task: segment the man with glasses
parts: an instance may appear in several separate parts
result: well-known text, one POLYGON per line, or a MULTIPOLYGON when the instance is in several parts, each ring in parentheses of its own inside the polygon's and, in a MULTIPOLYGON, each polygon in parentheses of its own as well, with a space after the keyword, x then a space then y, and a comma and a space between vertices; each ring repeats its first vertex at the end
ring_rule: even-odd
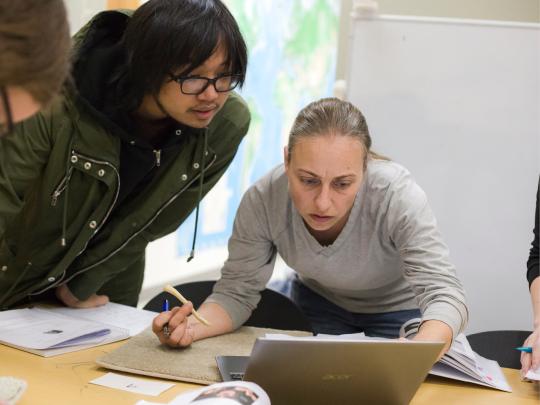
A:
POLYGON ((65 8, 62 0, 18 0, 14 1, 0 1, 0 138, 12 132, 15 123, 24 120, 49 104, 54 95, 58 93, 69 71, 69 53, 71 42, 65 8))
MULTIPOLYGON (((74 307, 92 307, 112 301, 136 306, 143 279, 146 247, 149 242, 174 231, 199 204, 203 196, 214 186, 230 164, 249 126, 250 116, 245 103, 233 90, 244 82, 247 60, 246 46, 234 18, 220 0, 150 0, 133 13, 110 11, 99 13, 75 37, 73 83, 66 86, 63 97, 48 110, 20 124, 3 145, 4 158, 12 157, 13 171, 0 180, 0 232, 0 307, 8 308, 19 303, 55 296, 66 305, 74 307)), ((193 242, 195 247, 197 218, 193 242)))

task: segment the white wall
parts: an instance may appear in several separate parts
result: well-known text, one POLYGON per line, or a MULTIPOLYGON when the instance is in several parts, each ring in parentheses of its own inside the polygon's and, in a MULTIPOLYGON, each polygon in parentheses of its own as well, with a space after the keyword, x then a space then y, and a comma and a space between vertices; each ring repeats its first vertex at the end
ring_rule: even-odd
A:
MULTIPOLYGON (((534 0, 380 0, 375 2, 380 14, 418 16, 478 19, 525 22, 540 22, 540 0, 534 0)), ((347 74, 346 70, 348 63, 348 39, 350 31, 350 14, 354 3, 362 2, 362 0, 341 0, 341 10, 339 48, 336 77, 343 80, 347 74)))
POLYGON ((73 35, 88 21, 96 14, 106 8, 106 0, 65 0, 64 2, 66 6, 68 14, 68 18, 70 25, 70 30, 73 35))
POLYGON ((533 226, 535 197, 540 167, 540 24, 496 23, 480 20, 459 20, 407 17, 383 17, 360 18, 353 20, 348 83, 348 97, 365 112, 376 150, 406 166, 427 194, 443 235, 450 248, 451 257, 466 288, 470 313, 469 332, 498 329, 531 329, 531 309, 525 273, 533 226))

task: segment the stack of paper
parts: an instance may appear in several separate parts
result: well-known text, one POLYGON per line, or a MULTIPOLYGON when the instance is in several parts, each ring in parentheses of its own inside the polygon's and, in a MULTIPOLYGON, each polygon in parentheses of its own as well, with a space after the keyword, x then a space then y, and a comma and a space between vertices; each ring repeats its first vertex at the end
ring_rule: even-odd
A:
POLYGON ((459 334, 455 339, 450 349, 432 369, 430 374, 478 384, 487 386, 510 392, 512 391, 499 365, 496 361, 490 360, 483 357, 474 352, 464 334, 459 334))
POLYGON ((88 348, 125 339, 138 333, 150 325, 155 313, 117 304, 110 303, 101 307, 86 309, 56 308, 29 308, 12 310, 0 312, 0 343, 46 357, 88 348))
POLYGON ((101 343, 112 334, 122 339, 127 337, 127 331, 115 329, 102 324, 81 319, 73 318, 36 308, 28 309, 29 308, 0 312, 0 341, 5 344, 38 354, 38 351, 42 351, 45 357, 50 350, 66 348, 83 345, 96 345, 101 343))

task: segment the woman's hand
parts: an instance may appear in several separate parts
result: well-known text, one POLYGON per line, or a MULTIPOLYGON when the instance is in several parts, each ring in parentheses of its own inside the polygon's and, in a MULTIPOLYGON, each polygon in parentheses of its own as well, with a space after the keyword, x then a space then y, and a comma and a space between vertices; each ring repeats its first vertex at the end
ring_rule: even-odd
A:
POLYGON ((538 370, 540 367, 540 324, 524 342, 523 346, 527 346, 532 347, 533 352, 531 353, 521 352, 521 363, 522 367, 521 372, 523 378, 530 369, 534 370, 538 370))
POLYGON ((193 304, 190 302, 180 307, 174 307, 172 310, 163 312, 155 317, 152 323, 152 329, 159 339, 161 343, 176 348, 181 348, 190 346, 194 340, 194 330, 193 325, 188 322, 188 318, 191 314, 193 309, 193 304))
POLYGON ((445 344, 443 349, 439 355, 437 361, 447 352, 451 345, 453 337, 453 333, 451 328, 445 323, 441 321, 435 320, 427 320, 421 324, 418 332, 412 340, 419 341, 427 341, 444 342, 445 344))
POLYGON ((219 335, 233 331, 232 319, 224 309, 219 304, 213 303, 203 303, 198 310, 199 314, 209 321, 210 325, 205 325, 201 323, 192 316, 193 306, 191 301, 181 307, 176 307, 169 311, 163 312, 155 317, 152 324, 152 329, 159 339, 161 343, 176 348, 189 346, 195 341, 210 337, 219 335), (167 324, 168 334, 163 329, 167 324))

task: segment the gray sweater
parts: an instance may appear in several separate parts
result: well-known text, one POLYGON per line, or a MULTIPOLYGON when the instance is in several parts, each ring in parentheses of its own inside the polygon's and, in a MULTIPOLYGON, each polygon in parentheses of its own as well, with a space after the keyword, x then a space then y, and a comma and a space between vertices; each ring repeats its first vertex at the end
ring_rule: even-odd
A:
POLYGON ((277 252, 288 266, 295 270, 304 284, 336 305, 354 313, 377 313, 420 308, 423 320, 441 320, 451 327, 455 336, 465 328, 468 317, 464 290, 449 259, 448 247, 443 242, 424 192, 414 181, 407 170, 395 162, 380 160, 371 160, 344 229, 332 245, 322 247, 309 232, 292 202, 288 192, 288 184, 283 165, 279 165, 253 185, 244 195, 236 215, 233 232, 228 244, 229 256, 222 269, 222 275, 207 302, 215 302, 222 306, 232 318, 234 328, 238 327, 247 320, 260 299, 260 291, 264 289, 272 274, 277 252))

